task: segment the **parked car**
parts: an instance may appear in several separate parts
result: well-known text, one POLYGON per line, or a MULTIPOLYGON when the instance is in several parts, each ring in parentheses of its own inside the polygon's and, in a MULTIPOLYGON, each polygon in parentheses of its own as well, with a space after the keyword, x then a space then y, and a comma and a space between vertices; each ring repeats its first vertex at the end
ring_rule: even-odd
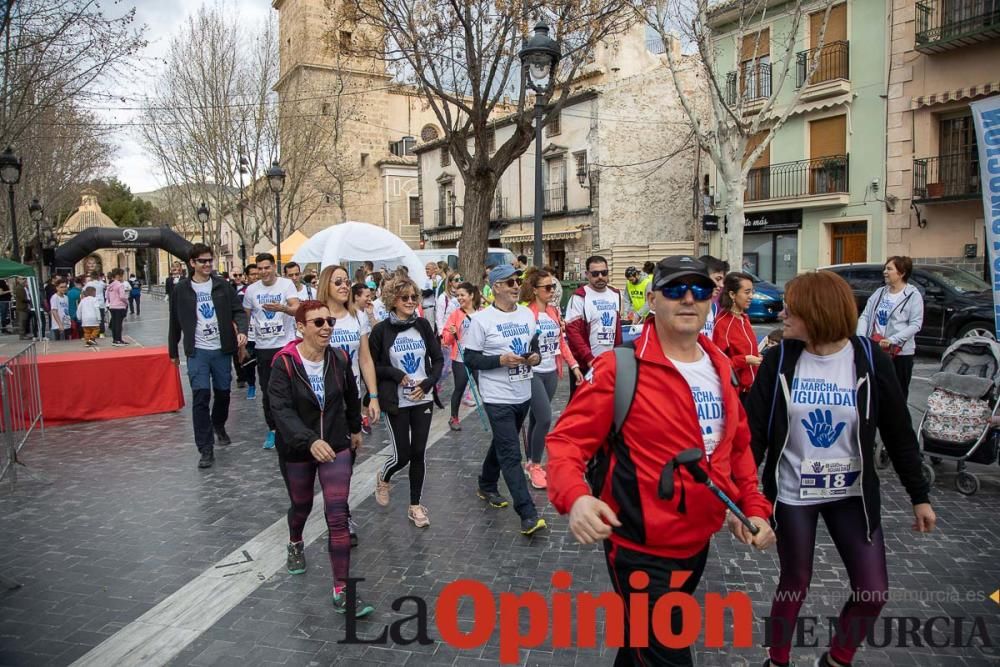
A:
POLYGON ((753 278, 753 293, 751 303, 747 311, 748 315, 752 321, 772 322, 777 320, 779 314, 783 309, 783 292, 774 284, 763 280, 751 273, 747 273, 753 278))
MULTIPOLYGON (((957 338, 972 335, 980 335, 994 338, 992 290, 988 284, 977 276, 963 270, 941 265, 916 265, 908 282, 921 291, 924 301, 924 317, 923 326, 915 339, 918 346, 931 347, 947 346, 957 338)), ((860 314, 871 294, 884 284, 883 264, 852 264, 826 267, 821 269, 837 273, 851 285, 860 314)))

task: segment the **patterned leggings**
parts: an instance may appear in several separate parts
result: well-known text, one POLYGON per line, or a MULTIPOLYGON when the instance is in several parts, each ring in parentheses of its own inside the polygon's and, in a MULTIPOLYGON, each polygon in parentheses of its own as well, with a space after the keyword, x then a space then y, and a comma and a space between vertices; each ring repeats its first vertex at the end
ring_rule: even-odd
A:
POLYGON ((349 575, 350 559, 350 539, 348 527, 348 500, 352 470, 352 457, 349 451, 341 450, 332 462, 325 463, 309 462, 287 462, 279 459, 279 465, 292 504, 288 510, 289 542, 302 542, 302 533, 313 504, 315 478, 318 474, 324 500, 326 521, 329 532, 328 552, 335 586, 344 586, 349 575))
POLYGON ((777 523, 777 548, 780 564, 780 576, 768 620, 770 643, 769 656, 773 662, 788 663, 796 620, 811 581, 818 520, 821 515, 847 571, 853 593, 841 610, 829 655, 842 664, 850 664, 857 649, 874 625, 888 597, 888 581, 885 548, 881 526, 874 531, 870 543, 866 538, 866 522, 861 498, 849 498, 821 504, 797 506, 776 502, 774 512, 777 523))

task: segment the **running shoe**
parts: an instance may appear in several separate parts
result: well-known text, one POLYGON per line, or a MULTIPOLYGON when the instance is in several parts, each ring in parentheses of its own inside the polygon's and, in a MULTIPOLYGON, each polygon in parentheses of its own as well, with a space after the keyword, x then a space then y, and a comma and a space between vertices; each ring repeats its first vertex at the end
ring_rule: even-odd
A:
POLYGON ((530 536, 539 531, 545 529, 547 525, 544 519, 537 517, 533 518, 526 518, 521 520, 521 535, 530 536))
POLYGON ((256 396, 256 385, 250 385, 247 390, 247 400, 255 400, 256 396))
POLYGON ((547 477, 545 471, 541 464, 533 463, 529 467, 528 474, 530 482, 533 488, 541 490, 547 488, 547 477))
POLYGON ((460 431, 462 430, 460 422, 458 417, 449 417, 448 423, 450 430, 455 431, 460 431))
POLYGON ((475 407, 475 401, 470 391, 466 391, 462 402, 464 406, 471 407, 475 407))
POLYGON ((302 541, 294 543, 288 543, 287 548, 287 554, 286 567, 288 572, 293 575, 302 574, 306 572, 306 560, 304 554, 304 543, 302 541))
POLYGON ((477 496, 488 503, 492 507, 498 509, 505 508, 509 505, 509 501, 506 498, 495 491, 486 491, 482 489, 477 489, 477 496))
MULTIPOLYGON (((356 595, 355 600, 354 614, 355 618, 361 618, 369 615, 375 611, 374 606, 366 602, 360 597, 356 595)), ((334 592, 332 598, 333 608, 336 613, 343 614, 347 614, 347 601, 346 590, 339 593, 334 592)))
POLYGON ((361 431, 366 435, 371 435, 372 431, 370 421, 368 416, 362 416, 362 422, 361 431))
POLYGON ((221 446, 227 446, 232 444, 232 441, 224 427, 217 427, 214 429, 217 443, 221 446))
POLYGON ((350 546, 353 548, 357 547, 359 542, 357 532, 357 525, 353 518, 349 516, 348 520, 348 524, 350 540, 350 546))
POLYGON ((410 505, 408 509, 408 517, 414 524, 417 528, 423 528, 430 525, 430 521, 427 512, 427 508, 421 505, 410 505))
POLYGON ((388 506, 390 501, 390 484, 377 477, 374 495, 377 503, 381 506, 388 506))
POLYGON ((268 435, 263 445, 263 449, 270 450, 275 448, 275 431, 269 431, 268 435))

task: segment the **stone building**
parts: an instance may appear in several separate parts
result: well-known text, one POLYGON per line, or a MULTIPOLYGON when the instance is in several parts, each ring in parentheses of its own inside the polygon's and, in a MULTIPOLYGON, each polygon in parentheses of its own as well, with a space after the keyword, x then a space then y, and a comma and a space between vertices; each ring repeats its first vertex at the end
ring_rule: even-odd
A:
POLYGON ((950 2, 943 0, 894 0, 892 15, 891 67, 889 73, 887 137, 888 163, 887 192, 894 200, 893 212, 888 215, 888 255, 910 255, 916 262, 950 264, 983 275, 985 262, 984 221, 977 142, 969 105, 971 101, 1000 93, 1000 2, 985 0, 950 2))
MULTIPOLYGON (((119 229, 114 221, 101 210, 96 191, 84 190, 79 208, 62 223, 55 231, 57 242, 60 246, 74 237, 79 233, 90 228, 104 228, 119 229)), ((95 270, 103 275, 116 268, 123 268, 128 275, 137 271, 136 250, 106 248, 97 250, 78 262, 73 271, 73 276, 88 275, 95 270)))
MULTIPOLYGON (((648 39, 642 25, 601 45, 573 82, 573 90, 557 120, 546 125, 543 134, 543 181, 544 193, 543 238, 544 263, 551 264, 561 279, 581 279, 586 257, 598 251, 607 255, 620 285, 627 262, 641 264, 662 242, 682 242, 678 251, 691 252, 697 154, 693 141, 685 141, 691 127, 678 101, 661 43, 648 39), (615 261, 616 250, 626 253, 628 260, 615 261)), ((429 247, 454 247, 462 233, 464 184, 441 141, 418 144, 423 235, 429 247)), ((500 178, 491 215, 490 245, 503 245, 517 254, 533 255, 535 143, 509 166, 500 178)), ((493 146, 501 145, 514 132, 510 117, 495 121, 493 146)), ((687 95, 700 100, 700 90, 693 73, 683 77, 687 95)))
POLYGON ((384 226, 416 248, 419 243, 416 160, 412 151, 418 140, 431 141, 443 135, 433 112, 414 89, 394 83, 380 60, 362 55, 379 37, 352 12, 352 3, 333 0, 272 0, 272 6, 279 14, 279 78, 275 86, 285 117, 280 121, 281 141, 286 150, 303 136, 295 124, 305 119, 320 131, 305 140, 323 142, 322 163, 313 165, 303 198, 318 195, 319 207, 301 230, 308 236, 337 222, 353 220, 384 226))

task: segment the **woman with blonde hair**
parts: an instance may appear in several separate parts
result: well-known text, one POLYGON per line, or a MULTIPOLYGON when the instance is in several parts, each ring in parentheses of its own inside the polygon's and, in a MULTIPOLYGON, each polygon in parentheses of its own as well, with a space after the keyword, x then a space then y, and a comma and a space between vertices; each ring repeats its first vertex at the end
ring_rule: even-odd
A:
POLYGON ((390 427, 390 437, 394 452, 377 474, 375 493, 376 502, 383 507, 389 505, 390 478, 409 464, 409 497, 408 518, 419 528, 430 526, 427 508, 421 504, 425 465, 425 452, 432 419, 432 396, 441 408, 434 388, 440 377, 443 363, 440 345, 430 323, 416 312, 422 294, 414 280, 398 277, 383 285, 382 297, 389 316, 373 328, 369 341, 377 377, 379 393, 390 427))

